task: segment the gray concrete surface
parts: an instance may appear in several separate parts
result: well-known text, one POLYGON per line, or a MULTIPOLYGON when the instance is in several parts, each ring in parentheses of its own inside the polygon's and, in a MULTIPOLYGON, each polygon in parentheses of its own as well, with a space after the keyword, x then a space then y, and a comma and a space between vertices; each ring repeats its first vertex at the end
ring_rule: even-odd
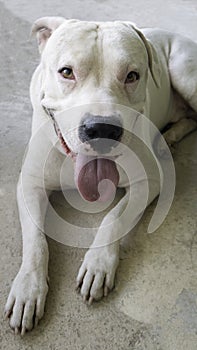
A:
MULTIPOLYGON (((13 334, 6 321, 1 316, 0 325, 0 349, 13 350, 48 349, 53 350, 69 349, 74 350, 102 349, 111 350, 197 350, 197 237, 196 233, 197 191, 197 133, 193 133, 178 145, 175 154, 175 162, 177 174, 177 186, 173 205, 164 223, 155 233, 148 235, 146 229, 154 208, 154 204, 148 209, 133 240, 131 250, 123 255, 118 270, 116 288, 108 298, 90 307, 83 304, 80 297, 74 291, 76 275, 85 250, 66 247, 49 239, 50 255, 50 290, 48 296, 45 315, 36 330, 22 338, 13 334)), ((111 0, 87 0, 83 1, 53 0, 36 1, 31 2, 23 0, 5 0, 0 2, 0 25, 1 29, 0 50, 0 133, 1 157, 0 170, 1 177, 0 190, 0 220, 1 224, 0 247, 0 314, 3 315, 3 310, 12 280, 17 272, 21 261, 21 236, 15 197, 15 190, 23 156, 30 134, 31 112, 28 90, 31 75, 39 59, 35 42, 29 39, 30 25, 36 18, 46 15, 60 15, 91 20, 127 19, 135 22, 140 26, 157 26, 179 32, 197 40, 197 0, 136 0, 123 0, 118 2, 111 0)))

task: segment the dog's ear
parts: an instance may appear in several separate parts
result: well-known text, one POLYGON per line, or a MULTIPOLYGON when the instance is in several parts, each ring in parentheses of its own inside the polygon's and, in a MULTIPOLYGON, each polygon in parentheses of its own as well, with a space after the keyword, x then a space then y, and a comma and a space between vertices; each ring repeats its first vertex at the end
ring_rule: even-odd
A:
POLYGON ((35 21, 32 27, 31 31, 31 35, 32 35, 36 34, 37 36, 38 44, 40 53, 42 53, 47 41, 55 29, 57 29, 65 20, 65 18, 61 17, 42 17, 35 21))
POLYGON ((137 28, 133 23, 132 26, 135 31, 143 42, 145 46, 148 56, 149 68, 153 79, 157 87, 160 87, 161 79, 161 71, 160 64, 157 53, 153 45, 144 35, 141 30, 137 28))

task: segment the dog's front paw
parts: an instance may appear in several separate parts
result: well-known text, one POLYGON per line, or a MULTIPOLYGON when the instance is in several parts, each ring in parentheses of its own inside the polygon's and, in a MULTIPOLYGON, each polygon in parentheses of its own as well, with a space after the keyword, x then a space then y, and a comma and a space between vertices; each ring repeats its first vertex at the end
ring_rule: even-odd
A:
POLYGON ((12 285, 11 289, 5 308, 5 316, 9 319, 10 327, 14 330, 16 334, 21 332, 21 335, 24 335, 26 331, 32 330, 33 327, 37 325, 38 322, 42 317, 44 313, 44 308, 46 297, 48 290, 48 286, 47 281, 45 276, 37 270, 28 272, 23 271, 21 268, 12 285))
POLYGON ((161 159, 169 159, 175 152, 176 143, 173 139, 170 132, 172 130, 168 130, 161 136, 159 133, 156 137, 154 143, 154 149, 157 156, 161 159), (165 138, 165 143, 164 141, 165 138))
POLYGON ((111 246, 99 248, 93 248, 89 249, 85 256, 77 277, 77 289, 82 296, 84 301, 88 301, 90 305, 93 300, 98 300, 107 295, 109 291, 113 289, 116 270, 118 265, 119 259, 119 250, 116 244, 111 246))

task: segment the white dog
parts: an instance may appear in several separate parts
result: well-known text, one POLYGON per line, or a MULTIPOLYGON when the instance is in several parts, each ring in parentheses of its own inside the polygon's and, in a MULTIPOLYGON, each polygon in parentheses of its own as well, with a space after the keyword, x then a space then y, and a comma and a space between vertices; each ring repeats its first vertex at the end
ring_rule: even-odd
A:
MULTIPOLYGON (((174 143, 196 128, 195 114, 197 110, 197 44, 179 35, 156 29, 138 29, 130 22, 86 22, 55 17, 48 17, 37 20, 33 26, 33 33, 37 33, 41 62, 33 76, 31 84, 31 98, 34 111, 33 115, 32 136, 23 166, 17 192, 19 212, 23 237, 23 258, 21 268, 13 283, 5 309, 5 314, 10 320, 10 326, 17 332, 23 334, 34 327, 43 316, 46 297, 48 290, 48 249, 44 231, 44 220, 48 202, 46 193, 60 187, 59 172, 65 157, 69 156, 74 169, 74 175, 68 176, 68 186, 72 187, 76 186, 83 197, 90 203, 100 198, 103 202, 110 198, 115 187, 125 187, 125 195, 104 219, 91 247, 86 254, 77 278, 77 285, 84 300, 91 302, 107 295, 114 285, 114 279, 119 260, 119 233, 125 225, 120 215, 128 204, 130 191, 136 207, 129 218, 132 225, 144 209, 144 193, 147 185, 146 181, 137 182, 130 186, 119 166, 114 155, 119 143, 129 145, 125 131, 126 123, 121 107, 130 108, 147 116, 161 131, 169 122, 173 126, 165 132, 165 137, 168 144, 174 143), (110 180, 112 187, 105 185, 98 193, 98 184, 105 179, 110 180), (101 138, 108 139, 109 143, 98 143, 101 138), (43 191, 43 171, 45 167, 44 178, 46 191, 43 191), (80 150, 84 145, 84 153, 80 150)), ((159 194, 159 179, 149 194, 147 205, 159 194)), ((69 175, 73 173, 68 169, 69 175)))

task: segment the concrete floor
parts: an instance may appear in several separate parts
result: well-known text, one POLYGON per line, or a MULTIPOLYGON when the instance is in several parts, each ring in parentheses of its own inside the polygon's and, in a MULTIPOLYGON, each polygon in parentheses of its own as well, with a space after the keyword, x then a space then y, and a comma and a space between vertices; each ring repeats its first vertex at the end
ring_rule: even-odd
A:
MULTIPOLYGON (((146 228, 154 209, 154 204, 149 208, 143 218, 133 242, 130 252, 123 254, 117 276, 116 289, 104 300, 89 307, 82 303, 80 296, 74 291, 76 275, 84 254, 84 249, 69 248, 49 239, 50 255, 50 289, 47 300, 45 315, 36 330, 22 338, 13 334, 6 320, 0 319, 0 349, 12 350, 48 349, 53 350, 69 349, 76 350, 88 349, 125 350, 197 350, 197 237, 196 233, 197 191, 197 133, 193 133, 178 145, 175 154, 175 163, 177 174, 177 182, 175 198, 169 214, 161 227, 155 233, 147 235, 146 228)), ((29 39, 30 25, 36 18, 46 15, 58 15, 90 20, 94 19, 107 20, 117 18, 131 20, 141 26, 157 26, 182 33, 196 40, 197 26, 197 0, 137 0, 124 0, 117 2, 110 0, 75 0, 71 1, 65 0, 35 0, 31 2, 23 0, 5 0, 0 2, 1 49, 0 62, 0 101, 1 116, 0 120, 1 148, 0 220, 1 224, 0 265, 0 314, 2 314, 11 283, 20 266, 21 258, 21 236, 15 197, 15 190, 23 156, 30 135, 31 111, 28 90, 31 75, 39 59, 35 42, 29 39)))

